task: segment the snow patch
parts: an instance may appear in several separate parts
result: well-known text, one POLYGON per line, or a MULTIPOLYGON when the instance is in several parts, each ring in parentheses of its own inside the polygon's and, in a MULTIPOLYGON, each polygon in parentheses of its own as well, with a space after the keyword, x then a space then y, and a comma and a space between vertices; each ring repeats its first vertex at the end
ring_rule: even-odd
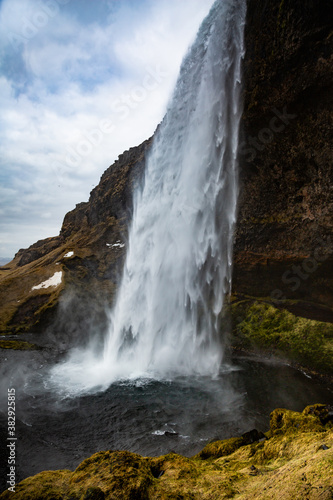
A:
POLYGON ((124 248, 125 246, 124 242, 123 244, 119 239, 115 244, 108 244, 107 242, 106 246, 110 248, 124 248))
POLYGON ((69 252, 64 255, 64 258, 68 258, 73 256, 74 254, 74 252, 72 251, 69 252))
POLYGON ((31 291, 41 289, 43 288, 56 287, 60 285, 62 281, 62 271, 58 272, 56 272, 52 277, 36 286, 32 287, 31 291))

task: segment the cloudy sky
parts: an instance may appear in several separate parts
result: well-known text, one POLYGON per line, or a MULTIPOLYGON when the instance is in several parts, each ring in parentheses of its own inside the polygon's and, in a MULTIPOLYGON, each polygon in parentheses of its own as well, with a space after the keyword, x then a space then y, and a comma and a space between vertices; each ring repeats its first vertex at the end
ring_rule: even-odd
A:
POLYGON ((0 107, 0 257, 12 257, 21 248, 25 248, 36 241, 59 233, 64 215, 79 202, 88 200, 90 191, 97 184, 104 170, 125 150, 140 143, 151 135, 164 115, 182 60, 213 0, 0 0, 0 107))

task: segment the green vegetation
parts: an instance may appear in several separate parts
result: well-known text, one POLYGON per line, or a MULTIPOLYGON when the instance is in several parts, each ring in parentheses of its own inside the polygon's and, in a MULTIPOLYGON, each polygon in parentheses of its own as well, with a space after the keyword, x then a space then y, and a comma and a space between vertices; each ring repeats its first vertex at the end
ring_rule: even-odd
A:
POLYGON ((24 350, 33 350, 38 348, 37 346, 28 342, 23 341, 9 340, 0 340, 0 349, 24 350))
POLYGON ((218 458, 221 457, 226 456, 231 454, 243 445, 244 443, 242 438, 231 438, 226 440, 213 442, 206 445, 204 449, 198 454, 198 458, 206 459, 212 457, 218 458))
MULTIPOLYGON (((27 478, 16 486, 15 499, 20 500, 53 500, 57 499, 88 500, 118 499, 127 500, 162 500, 173 499, 212 500, 233 498, 237 500, 256 499, 271 500, 278 499, 291 500, 304 498, 315 499, 332 499, 333 485, 332 473, 333 455, 333 428, 327 407, 323 405, 313 405, 298 413, 283 409, 274 410, 271 415, 270 429, 263 439, 248 445, 243 444, 244 438, 235 438, 208 444, 204 450, 193 458, 188 458, 172 453, 159 457, 151 458, 124 451, 102 451, 83 461, 75 471, 64 470, 43 472, 33 477, 27 478)), ((13 492, 5 491, 0 496, 1 500, 12 498, 13 492)))
POLYGON ((333 324, 308 319, 296 316, 285 309, 278 308, 264 301, 248 299, 231 303, 231 311, 233 324, 232 343, 234 347, 252 350, 257 350, 281 356, 306 367, 311 370, 329 374, 333 374, 333 324))

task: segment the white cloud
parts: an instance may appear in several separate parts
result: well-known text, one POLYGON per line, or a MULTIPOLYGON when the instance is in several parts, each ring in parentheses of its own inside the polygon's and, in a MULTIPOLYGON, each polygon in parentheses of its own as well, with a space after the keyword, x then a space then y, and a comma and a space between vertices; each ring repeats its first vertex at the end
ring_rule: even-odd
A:
POLYGON ((94 8, 89 0, 3 0, 0 5, 0 37, 2 69, 0 75, 0 105, 2 112, 0 128, 0 167, 1 191, 0 256, 11 257, 19 248, 28 246, 37 240, 58 233, 65 213, 82 201, 86 201, 93 186, 97 184, 102 173, 124 150, 140 143, 151 135, 162 118, 179 70, 181 60, 213 0, 145 0, 141 2, 102 0, 94 8), (46 5, 55 5, 54 15, 47 15, 46 5))

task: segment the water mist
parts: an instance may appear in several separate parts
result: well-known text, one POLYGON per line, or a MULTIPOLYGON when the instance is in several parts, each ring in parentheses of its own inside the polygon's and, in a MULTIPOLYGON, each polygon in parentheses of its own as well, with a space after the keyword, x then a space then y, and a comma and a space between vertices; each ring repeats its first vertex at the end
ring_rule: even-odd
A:
POLYGON ((183 62, 176 87, 165 117, 156 134, 146 163, 144 187, 135 194, 133 219, 130 230, 126 261, 114 308, 110 314, 110 327, 103 351, 97 359, 89 351, 73 353, 68 361, 54 368, 51 375, 53 381, 74 391, 84 391, 96 387, 105 388, 115 380, 141 377, 166 378, 178 375, 218 375, 223 353, 219 321, 225 295, 230 291, 231 283, 233 230, 235 224, 238 188, 237 167, 239 128, 242 109, 240 102, 241 78, 241 64, 244 53, 243 33, 244 29, 246 4, 245 0, 217 0, 201 27, 194 43, 183 62))

